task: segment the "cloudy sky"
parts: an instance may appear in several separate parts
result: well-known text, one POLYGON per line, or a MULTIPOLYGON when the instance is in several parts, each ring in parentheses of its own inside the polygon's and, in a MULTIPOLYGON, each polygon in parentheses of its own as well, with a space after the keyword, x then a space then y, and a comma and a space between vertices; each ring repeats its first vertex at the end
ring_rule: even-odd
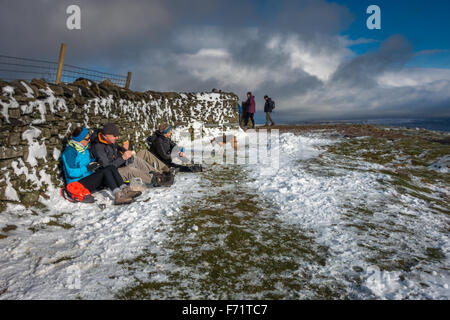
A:
MULTIPOLYGON (((60 43, 67 43, 66 63, 122 74, 133 71, 131 88, 135 90, 184 91, 209 91, 214 88, 235 92, 243 100, 247 91, 252 91, 256 97, 257 111, 262 111, 265 93, 276 101, 275 119, 284 122, 342 119, 450 117, 450 18, 450 2, 446 0, 409 1, 403 0, 339 0, 335 1, 317 0, 278 1, 260 0, 237 1, 229 0, 127 0, 53 0, 16 1, 0 0, 0 27, 2 31, 0 54, 57 61, 60 43), (366 8, 373 3, 381 8, 381 30, 368 30, 366 8), (77 4, 81 9, 81 30, 67 30, 67 6, 77 4)), ((263 113, 259 112, 257 119, 262 119, 263 113)))

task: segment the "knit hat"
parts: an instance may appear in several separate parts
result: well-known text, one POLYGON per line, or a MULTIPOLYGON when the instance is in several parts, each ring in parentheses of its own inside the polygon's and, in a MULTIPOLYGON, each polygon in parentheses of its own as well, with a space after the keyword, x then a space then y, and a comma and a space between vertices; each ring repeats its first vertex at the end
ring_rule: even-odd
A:
POLYGON ((76 136, 72 136, 72 140, 77 141, 75 142, 80 142, 89 134, 89 130, 84 127, 83 126, 82 130, 79 135, 75 137, 76 136))
POLYGON ((113 123, 107 123, 103 128, 101 131, 102 133, 106 135, 107 134, 111 134, 115 136, 119 136, 119 130, 117 126, 113 123))
POLYGON ((171 132, 172 127, 166 123, 164 123, 159 126, 159 131, 163 134, 167 134, 170 130, 171 132))

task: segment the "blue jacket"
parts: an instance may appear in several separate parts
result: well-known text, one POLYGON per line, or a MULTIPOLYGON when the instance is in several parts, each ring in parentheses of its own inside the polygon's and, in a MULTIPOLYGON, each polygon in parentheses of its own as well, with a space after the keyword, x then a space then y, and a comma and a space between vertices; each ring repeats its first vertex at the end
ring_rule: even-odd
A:
POLYGON ((67 184, 72 182, 77 181, 92 174, 92 172, 88 171, 87 167, 89 163, 95 161, 95 159, 91 157, 89 150, 82 152, 78 151, 73 147, 68 144, 61 156, 63 164, 63 167, 67 184))

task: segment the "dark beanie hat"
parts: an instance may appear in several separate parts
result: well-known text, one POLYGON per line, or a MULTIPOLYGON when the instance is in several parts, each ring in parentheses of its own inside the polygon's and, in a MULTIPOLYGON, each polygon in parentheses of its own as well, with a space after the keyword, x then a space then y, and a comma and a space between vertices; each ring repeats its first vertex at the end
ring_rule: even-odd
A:
POLYGON ((160 132, 166 131, 170 126, 166 123, 161 123, 163 124, 160 124, 158 129, 159 129, 160 132))
POLYGON ((119 130, 117 126, 113 123, 108 123, 103 127, 102 132, 104 134, 111 134, 115 136, 119 136, 119 130))

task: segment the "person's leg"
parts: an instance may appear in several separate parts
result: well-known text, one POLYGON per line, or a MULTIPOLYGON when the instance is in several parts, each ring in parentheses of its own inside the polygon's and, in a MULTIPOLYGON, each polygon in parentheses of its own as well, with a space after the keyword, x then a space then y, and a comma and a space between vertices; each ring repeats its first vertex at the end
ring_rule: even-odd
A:
POLYGON ((249 117, 249 113, 246 113, 245 116, 244 123, 244 127, 247 127, 248 125, 249 117))
POLYGON ((269 112, 266 112, 266 121, 264 126, 268 126, 270 116, 269 112))
POLYGON ((179 164, 172 163, 171 166, 171 167, 175 168, 179 170, 179 172, 193 172, 193 170, 192 166, 179 165, 179 164))
POLYGON ((123 179, 119 173, 117 168, 112 165, 102 169, 104 173, 104 182, 106 186, 108 186, 112 191, 113 189, 122 187, 125 184, 123 179))
POLYGON ((275 125, 275 124, 272 118, 271 117, 271 112, 269 112, 267 113, 268 119, 267 117, 266 123, 268 124, 269 119, 271 123, 271 125, 275 125))
POLYGON ((148 171, 155 171, 160 173, 169 171, 169 169, 167 165, 159 159, 152 153, 147 150, 140 150, 136 155, 135 160, 139 159, 137 164, 136 164, 138 169, 145 169, 149 168, 148 171))
POLYGON ((147 184, 151 183, 151 182, 153 175, 148 171, 139 169, 139 168, 129 166, 126 166, 118 168, 118 171, 120 175, 125 181, 129 181, 133 178, 137 178, 137 177, 141 178, 144 183, 147 184))
POLYGON ((96 191, 102 184, 103 178, 104 178, 104 174, 102 170, 98 170, 94 173, 78 181, 81 184, 92 193, 96 191))
POLYGON ((251 113, 250 115, 252 122, 252 128, 254 129, 255 128, 254 113, 251 113))

